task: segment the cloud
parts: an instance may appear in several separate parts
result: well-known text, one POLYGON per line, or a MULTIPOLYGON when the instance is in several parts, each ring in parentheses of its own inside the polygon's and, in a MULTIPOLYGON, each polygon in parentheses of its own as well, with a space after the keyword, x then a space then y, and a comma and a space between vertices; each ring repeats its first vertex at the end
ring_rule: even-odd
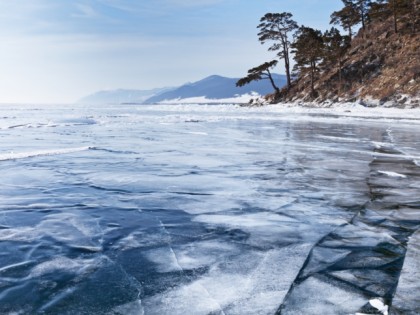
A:
POLYGON ((197 7, 204 6, 215 5, 224 2, 224 0, 166 0, 162 2, 165 2, 169 4, 184 7, 197 7))
POLYGON ((78 12, 71 15, 72 17, 81 18, 95 18, 100 17, 100 15, 92 6, 85 4, 79 3, 77 3, 76 2, 75 7, 77 11, 78 12))
POLYGON ((107 7, 128 13, 131 15, 146 16, 164 16, 171 15, 180 10, 196 10, 202 7, 207 7, 217 5, 227 1, 225 0, 164 0, 144 1, 111 0, 95 0, 100 4, 107 7))
MULTIPOLYGON (((171 6, 192 7, 198 7, 203 6, 214 5, 227 1, 225 0, 154 0, 152 6, 159 8, 159 7, 171 5, 171 6)), ((142 2, 135 2, 124 0, 96 0, 100 3, 124 10, 133 10, 141 8, 148 7, 149 4, 142 2)))
POLYGON ((8 1, 4 0, 0 0, 0 33, 16 33, 22 31, 36 30, 45 24, 43 20, 39 18, 44 12, 55 8, 55 4, 53 2, 50 6, 48 0, 27 1, 21 0, 8 1))

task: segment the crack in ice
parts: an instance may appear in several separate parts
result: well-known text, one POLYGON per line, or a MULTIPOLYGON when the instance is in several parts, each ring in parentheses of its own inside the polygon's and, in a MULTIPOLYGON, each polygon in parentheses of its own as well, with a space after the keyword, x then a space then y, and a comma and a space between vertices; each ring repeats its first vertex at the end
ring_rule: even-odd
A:
MULTIPOLYGON (((186 275, 185 271, 180 264, 177 256, 171 245, 172 241, 172 238, 169 232, 166 228, 162 221, 158 218, 156 217, 157 221, 158 220, 160 225, 169 238, 169 241, 168 246, 171 253, 174 259, 175 259, 176 265, 186 278, 190 278, 186 275)), ((217 300, 213 297, 212 296, 205 286, 200 283, 195 283, 199 286, 206 292, 210 300, 212 300, 218 307, 222 315, 226 315, 223 308, 217 300)))

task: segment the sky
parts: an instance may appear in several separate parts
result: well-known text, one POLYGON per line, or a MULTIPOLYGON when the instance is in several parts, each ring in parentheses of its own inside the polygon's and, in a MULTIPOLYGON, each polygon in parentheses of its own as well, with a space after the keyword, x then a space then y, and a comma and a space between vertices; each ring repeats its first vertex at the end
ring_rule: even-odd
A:
MULTIPOLYGON (((275 54, 267 52, 268 47, 260 44, 257 37, 259 20, 266 12, 291 12, 298 23, 324 30, 329 28, 330 14, 341 7, 341 0, 0 0, 0 103, 71 103, 96 91, 122 88, 143 90, 161 87, 179 86, 187 82, 193 82, 214 74, 232 77, 244 77, 248 69, 274 58, 275 54)), ((274 70, 279 73, 284 73, 283 67, 274 70)))

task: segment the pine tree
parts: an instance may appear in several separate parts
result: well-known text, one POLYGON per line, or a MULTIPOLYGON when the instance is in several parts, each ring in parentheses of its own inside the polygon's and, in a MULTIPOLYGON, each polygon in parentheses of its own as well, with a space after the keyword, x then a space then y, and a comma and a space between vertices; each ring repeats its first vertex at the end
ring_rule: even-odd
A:
POLYGON ((324 46, 324 54, 326 61, 336 64, 338 70, 339 84, 339 90, 341 90, 342 84, 342 74, 343 58, 345 54, 350 46, 350 36, 344 36, 340 34, 339 30, 333 27, 328 31, 325 32, 323 36, 324 46))
POLYGON ((396 0, 389 0, 389 5, 391 9, 393 17, 394 29, 395 33, 399 32, 398 31, 397 19, 398 11, 398 1, 396 0))
POLYGON ((372 0, 342 0, 345 6, 352 6, 355 10, 357 12, 359 21, 362 23, 362 28, 364 32, 367 23, 368 15, 369 10, 372 2, 372 0))
POLYGON ((398 33, 399 29, 398 28, 398 21, 400 17, 406 14, 410 16, 410 20, 412 28, 412 32, 414 33, 416 28, 419 12, 417 11, 419 8, 418 0, 389 0, 388 3, 389 8, 392 13, 394 29, 395 33, 398 33))
POLYGON ((263 64, 248 70, 248 75, 245 77, 237 81, 236 86, 239 87, 243 86, 252 82, 252 81, 256 81, 266 79, 268 79, 273 87, 277 95, 278 94, 280 93, 280 90, 275 83, 271 74, 270 69, 276 66, 278 62, 277 60, 272 60, 274 61, 262 63, 263 64))
POLYGON ((344 6, 341 10, 333 12, 331 16, 330 24, 339 25, 348 30, 350 38, 352 37, 352 27, 360 23, 362 24, 362 28, 364 32, 368 19, 368 14, 373 0, 342 0, 344 6))
POLYGON ((376 0, 378 1, 370 3, 370 8, 368 14, 370 20, 376 20, 383 21, 387 19, 391 14, 391 10, 390 12, 389 7, 387 0, 376 0))
POLYGON ((410 11, 411 29, 413 34, 417 32, 420 22, 420 0, 411 0, 410 3, 410 11))
POLYGON ((260 19, 260 23, 257 28, 260 30, 259 35, 259 41, 263 44, 267 42, 275 42, 267 49, 270 51, 278 51, 277 57, 284 60, 286 76, 287 76, 287 87, 289 90, 291 86, 290 63, 290 47, 291 43, 289 37, 295 32, 298 27, 297 23, 292 18, 292 13, 282 12, 284 13, 268 13, 260 19))
POLYGON ((333 12, 330 17, 331 18, 330 23, 330 24, 337 25, 341 26, 343 29, 347 30, 349 38, 351 39, 352 37, 352 28, 359 23, 360 23, 360 19, 358 14, 354 6, 348 4, 342 9, 338 11, 333 12))
POLYGON ((317 64, 321 61, 324 54, 324 46, 322 34, 319 30, 316 30, 309 27, 302 26, 300 27, 295 41, 292 45, 294 57, 296 63, 294 69, 298 71, 302 77, 305 73, 310 73, 311 83, 311 92, 312 96, 316 96, 315 87, 314 89, 315 76, 318 70, 317 64))

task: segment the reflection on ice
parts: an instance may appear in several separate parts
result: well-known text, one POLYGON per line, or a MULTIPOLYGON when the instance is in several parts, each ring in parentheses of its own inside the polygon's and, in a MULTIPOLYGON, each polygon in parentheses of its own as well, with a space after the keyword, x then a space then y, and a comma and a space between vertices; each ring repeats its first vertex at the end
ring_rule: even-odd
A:
POLYGON ((420 225, 419 166, 413 157, 420 156, 417 133, 420 121, 337 116, 305 113, 280 114, 270 108, 252 109, 217 106, 190 107, 178 106, 136 107, 123 106, 108 108, 38 108, 0 109, 0 165, 2 177, 0 185, 0 314, 7 314, 304 314, 419 314, 418 233, 420 225))

